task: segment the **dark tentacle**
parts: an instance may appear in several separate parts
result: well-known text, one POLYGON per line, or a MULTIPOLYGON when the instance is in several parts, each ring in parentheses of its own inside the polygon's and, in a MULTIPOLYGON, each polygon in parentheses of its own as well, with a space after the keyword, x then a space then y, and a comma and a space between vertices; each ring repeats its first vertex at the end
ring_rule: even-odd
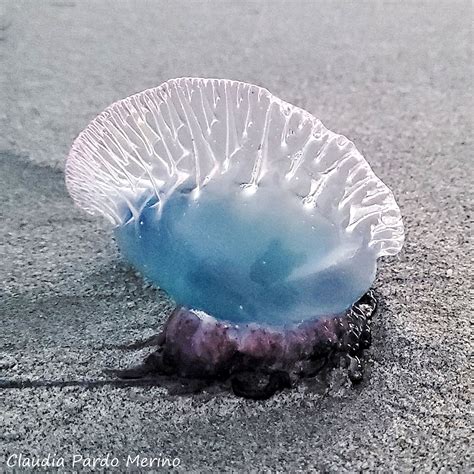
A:
POLYGON ((242 376, 238 376, 233 377, 231 382, 233 391, 236 396, 256 400, 264 400, 273 396, 274 394, 287 388, 291 388, 291 380, 289 374, 283 371, 277 371, 270 374, 268 382, 263 386, 259 386, 257 382, 252 384, 252 378, 250 377, 243 378, 242 376))
POLYGON ((111 346, 108 346, 108 348, 121 350, 126 351, 132 351, 141 350, 145 348, 150 347, 162 346, 166 340, 166 336, 165 332, 161 332, 148 338, 127 344, 123 344, 111 346))
POLYGON ((356 384, 361 382, 364 374, 363 365, 361 361, 358 356, 347 355, 348 371, 348 376, 352 383, 356 384))
POLYGON ((146 357, 143 363, 127 369, 106 369, 106 374, 114 375, 121 379, 140 379, 152 374, 169 375, 170 373, 170 369, 164 365, 161 348, 146 357))

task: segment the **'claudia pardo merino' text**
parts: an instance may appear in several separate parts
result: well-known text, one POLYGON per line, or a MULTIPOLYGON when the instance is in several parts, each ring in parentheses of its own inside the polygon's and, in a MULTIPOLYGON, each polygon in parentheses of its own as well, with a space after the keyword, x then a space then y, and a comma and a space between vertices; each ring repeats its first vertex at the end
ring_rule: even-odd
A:
POLYGON ((105 456, 91 457, 78 454, 74 454, 71 458, 49 454, 43 457, 28 456, 21 454, 11 454, 7 459, 7 467, 35 468, 44 467, 64 467, 105 468, 131 467, 154 468, 178 467, 180 464, 180 458, 152 457, 147 457, 139 455, 129 455, 125 458, 121 459, 113 456, 109 453, 105 456))

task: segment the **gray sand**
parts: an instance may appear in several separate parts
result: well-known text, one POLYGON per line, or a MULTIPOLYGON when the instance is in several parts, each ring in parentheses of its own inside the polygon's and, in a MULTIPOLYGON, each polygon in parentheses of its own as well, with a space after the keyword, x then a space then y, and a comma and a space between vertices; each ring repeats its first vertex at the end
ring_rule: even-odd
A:
POLYGON ((0 362, 1 379, 62 380, 103 380, 103 367, 125 367, 140 360, 147 352, 124 353, 108 346, 147 337, 157 331, 173 306, 163 293, 148 286, 119 259, 107 224, 74 208, 64 186, 61 168, 73 138, 108 103, 175 77, 190 75, 234 78, 263 85, 282 98, 303 107, 322 119, 326 126, 353 139, 379 176, 394 190, 405 219, 408 240, 400 256, 381 262, 376 286, 384 305, 374 327, 374 343, 367 355, 369 369, 364 382, 353 389, 342 370, 333 373, 326 387, 314 380, 264 402, 242 401, 219 387, 197 394, 172 395, 165 388, 30 388, 1 390, 0 471, 7 470, 6 459, 13 453, 33 456, 62 455, 70 471, 72 454, 125 458, 129 455, 179 457, 184 471, 312 470, 337 472, 372 471, 469 471, 469 372, 472 259, 469 255, 468 229, 472 203, 472 98, 471 3, 357 3, 143 2, 88 2, 51 0, 38 2, 2 2, 0 22, 0 152, 1 235, 0 362))

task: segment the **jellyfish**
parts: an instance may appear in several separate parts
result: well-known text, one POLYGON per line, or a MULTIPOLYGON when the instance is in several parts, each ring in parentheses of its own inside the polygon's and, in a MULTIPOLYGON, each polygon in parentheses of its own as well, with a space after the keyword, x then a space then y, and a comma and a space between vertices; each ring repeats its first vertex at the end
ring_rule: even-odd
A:
POLYGON ((292 386, 299 377, 315 375, 328 360, 345 361, 351 381, 358 382, 362 377, 361 352, 371 344, 371 319, 378 305, 372 289, 379 257, 398 254, 403 244, 404 232, 400 211, 391 191, 375 174, 351 141, 325 128, 321 121, 306 111, 277 98, 263 87, 225 79, 179 78, 128 97, 109 106, 82 131, 73 144, 66 163, 66 186, 75 203, 86 211, 109 219, 122 256, 150 282, 168 293, 177 305, 160 334, 152 339, 157 348, 139 366, 114 373, 122 378, 136 378, 155 373, 207 380, 230 380, 235 394, 252 398, 266 398, 281 389, 292 386))

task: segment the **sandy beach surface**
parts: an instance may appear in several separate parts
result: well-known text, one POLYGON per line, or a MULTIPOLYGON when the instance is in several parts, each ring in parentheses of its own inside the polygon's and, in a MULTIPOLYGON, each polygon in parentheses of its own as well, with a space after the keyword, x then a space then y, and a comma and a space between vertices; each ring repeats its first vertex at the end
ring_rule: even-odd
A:
POLYGON ((3 384, 21 380, 37 381, 39 386, 0 389, 0 472, 10 471, 21 453, 24 458, 64 458, 65 471, 91 469, 76 457, 118 458, 120 471, 138 469, 134 463, 126 466, 127 456, 178 458, 183 472, 264 471, 377 472, 469 472, 469 355, 472 351, 472 249, 468 240, 472 209, 472 8, 470 2, 185 2, 48 0, 33 2, 0 2, 0 256, 0 378, 3 384), (342 370, 335 371, 325 383, 310 381, 263 402, 242 400, 219 386, 195 394, 158 387, 88 387, 86 381, 105 380, 104 367, 126 367, 141 360, 148 351, 124 352, 113 347, 153 335, 170 313, 173 303, 161 292, 149 286, 120 260, 107 223, 75 208, 65 189, 62 167, 73 139, 102 108, 121 98, 179 76, 233 78, 262 85, 281 98, 311 111, 329 128, 352 139, 380 177, 394 190, 406 224, 406 245, 399 256, 381 261, 375 286, 383 305, 374 325, 373 345, 367 353, 367 372, 363 383, 353 388, 342 370), (47 387, 47 381, 80 381, 79 386, 47 387))

